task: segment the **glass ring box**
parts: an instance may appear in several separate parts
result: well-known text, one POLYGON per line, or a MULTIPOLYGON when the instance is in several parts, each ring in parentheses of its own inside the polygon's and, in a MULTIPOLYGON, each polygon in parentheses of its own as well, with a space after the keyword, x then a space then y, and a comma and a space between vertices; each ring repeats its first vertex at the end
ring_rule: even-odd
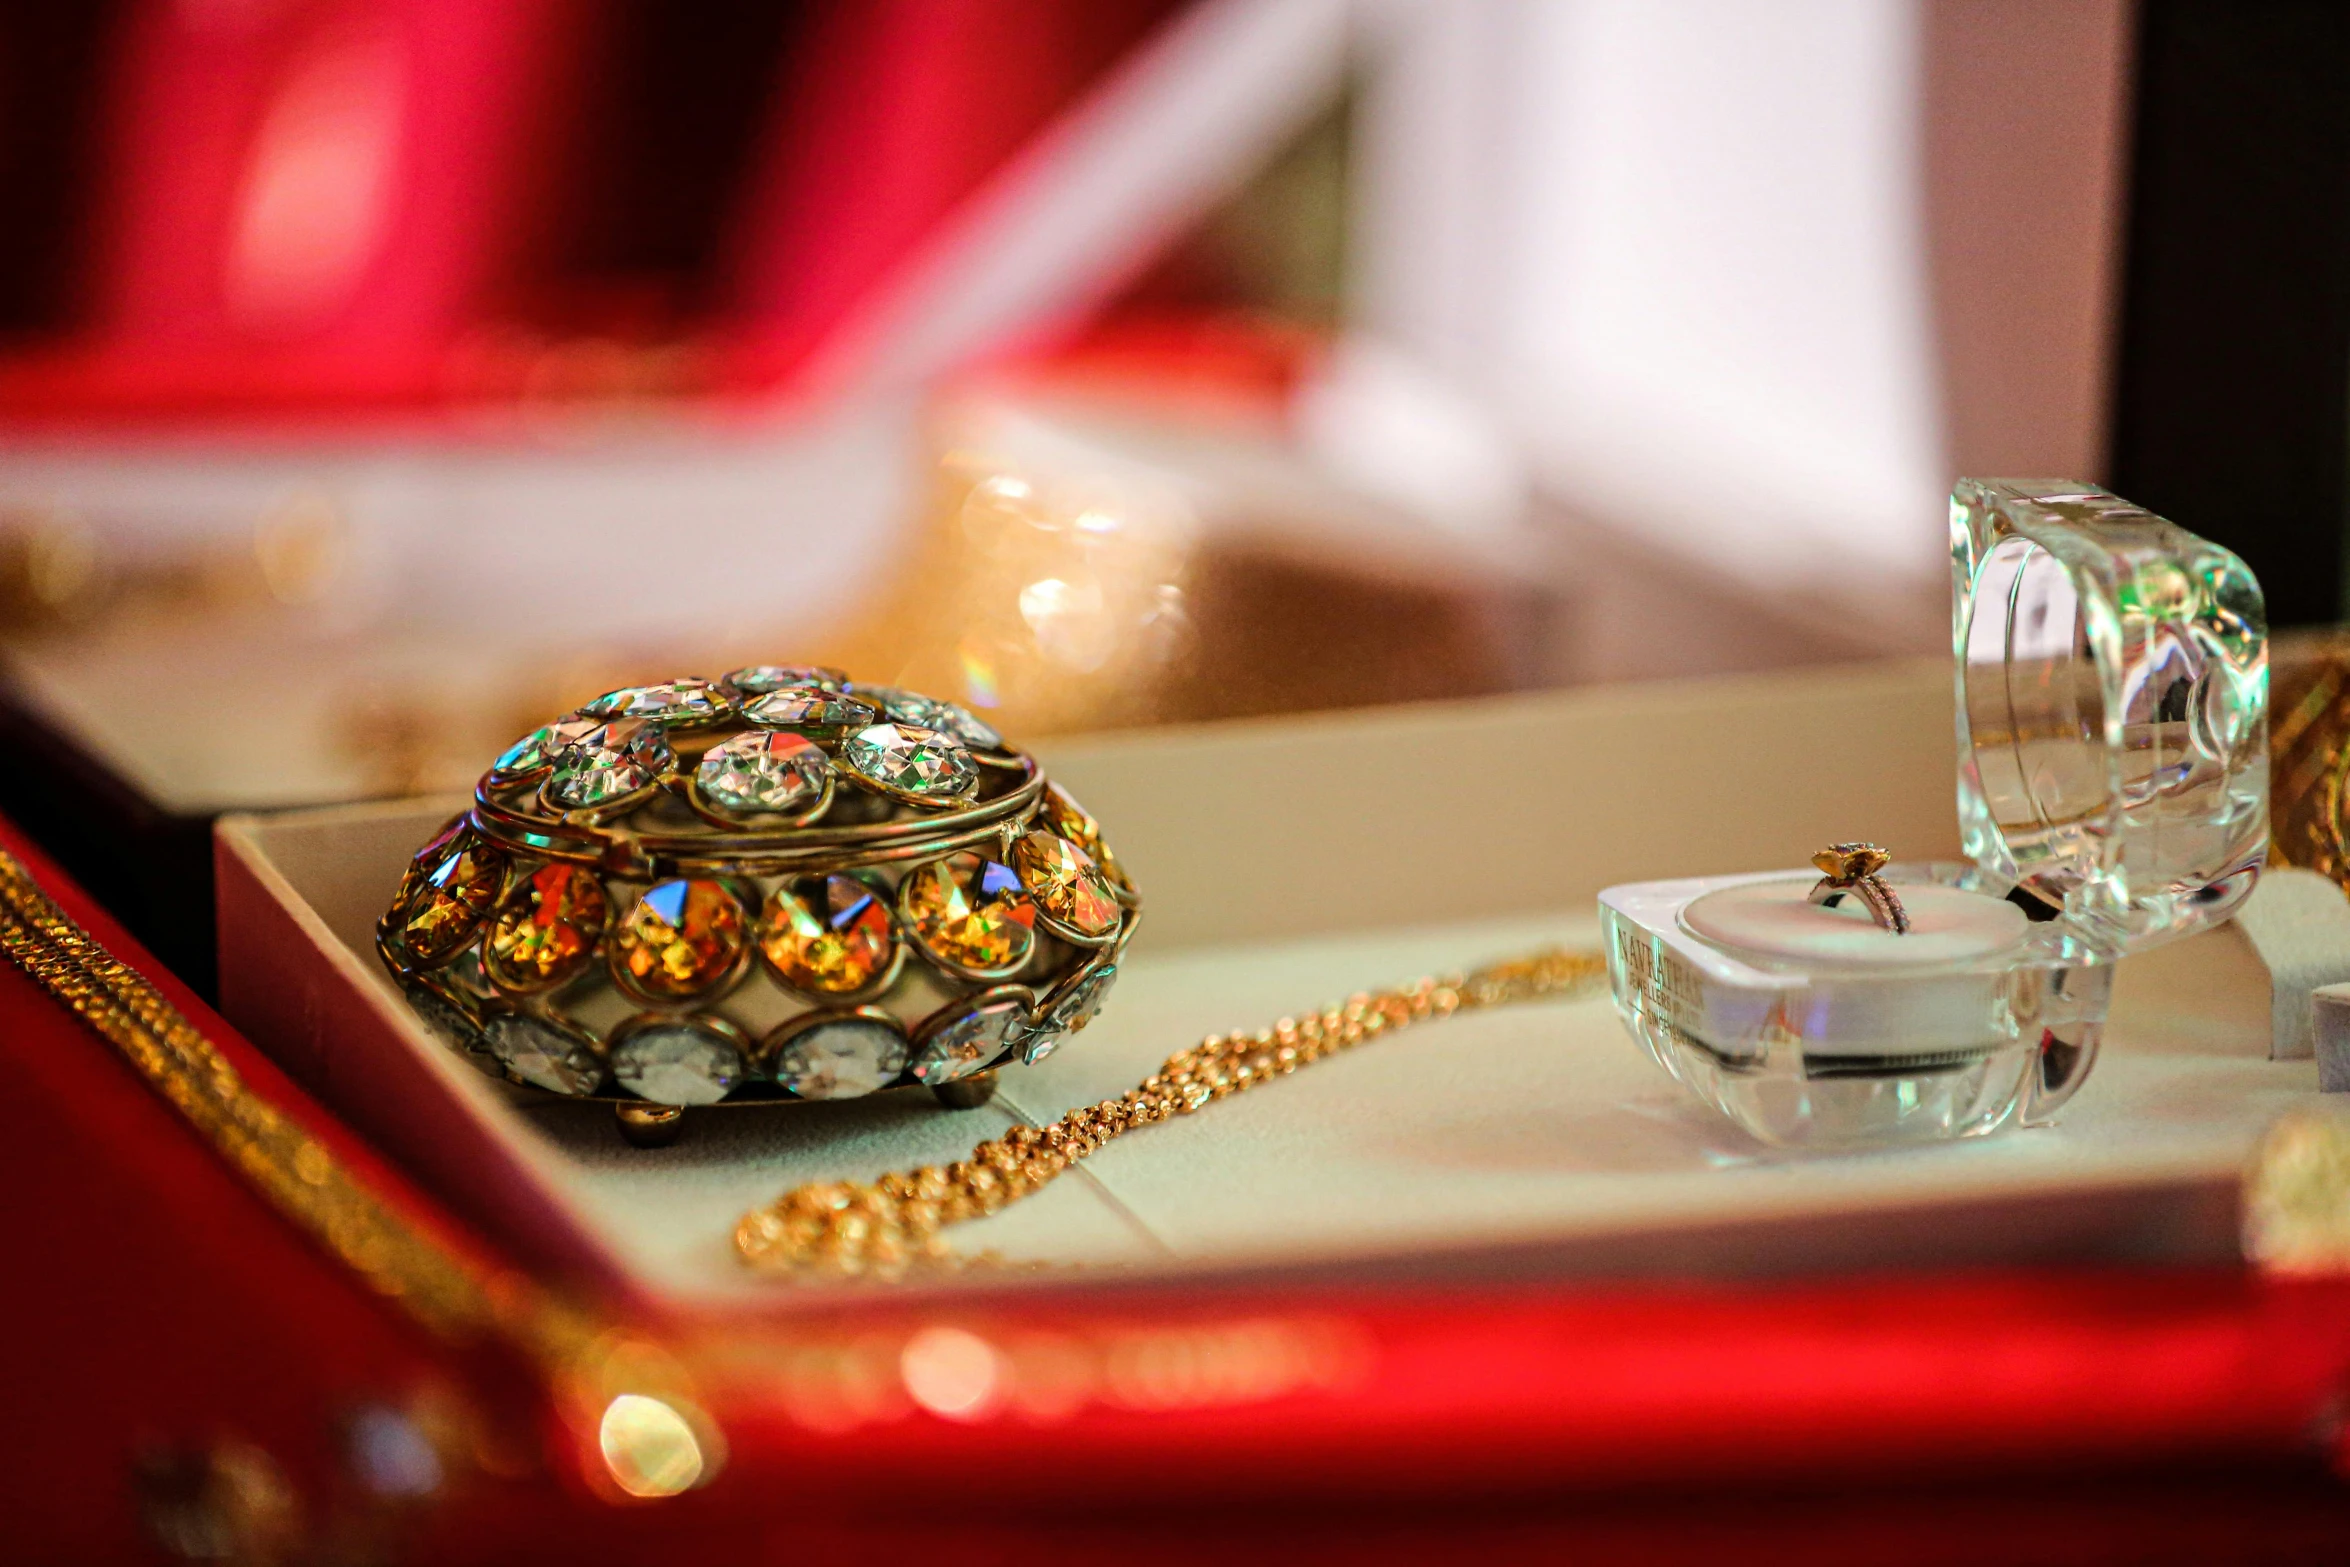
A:
MULTIPOLYGON (((2227 551, 2107 492, 2060 480, 1965 480, 1952 492, 1951 533, 1959 820, 1966 863, 1895 863, 1882 872, 1911 916, 1906 934, 1879 927, 1857 896, 1814 903, 1815 870, 1624 884, 1600 894, 1600 914, 1618 1014, 1647 1053, 1680 1083, 1766 1144, 1803 1147, 1870 1147, 1940 1141, 2051 1121, 2095 1065, 2118 958, 2223 921, 2249 894, 2268 848, 2267 651, 2261 590, 2243 563, 2227 551)), ((1868 766, 1868 735, 1824 739, 1821 767, 1868 766)))

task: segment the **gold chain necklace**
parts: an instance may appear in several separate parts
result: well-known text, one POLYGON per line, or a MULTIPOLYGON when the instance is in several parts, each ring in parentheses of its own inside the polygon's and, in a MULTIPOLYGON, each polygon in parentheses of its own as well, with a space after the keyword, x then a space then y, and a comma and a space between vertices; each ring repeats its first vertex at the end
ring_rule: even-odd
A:
POLYGON ((1158 1071, 1120 1097, 1076 1108, 1046 1127, 1021 1125, 977 1145, 961 1162, 884 1175, 874 1182, 817 1182, 795 1188, 741 1219, 734 1238, 739 1257, 750 1266, 779 1273, 888 1278, 914 1267, 957 1263, 943 1232, 953 1225, 985 1216, 1035 1192, 1117 1137, 1275 1080, 1332 1054, 1425 1021, 1504 1004, 1586 994, 1605 983, 1606 962, 1597 952, 1550 949, 1447 979, 1430 978, 1246 1033, 1213 1036, 1168 1058, 1158 1071))

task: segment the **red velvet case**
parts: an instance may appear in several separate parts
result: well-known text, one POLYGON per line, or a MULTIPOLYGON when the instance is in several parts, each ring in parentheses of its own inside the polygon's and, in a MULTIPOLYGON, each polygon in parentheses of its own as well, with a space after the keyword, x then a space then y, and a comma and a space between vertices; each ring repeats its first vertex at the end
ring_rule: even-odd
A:
MULTIPOLYGON (((2245 1272, 2029 1273, 1631 1287, 1359 1283, 1342 1291, 1227 1283, 1210 1290, 1074 1283, 1040 1292, 889 1295, 662 1322, 598 1301, 616 1336, 568 1360, 568 1379, 508 1342, 443 1342, 338 1264, 232 1169, 111 1047, 12 966, 0 968, 0 1049, 20 1098, 0 1159, 17 1224, 4 1353, 13 1414, 4 1481, 16 1560, 141 1559, 154 1521, 185 1524, 210 1454, 215 1496, 264 1451, 296 1501, 248 1509, 312 1553, 370 1545, 411 1560, 618 1559, 696 1548, 826 1560, 963 1550, 992 1561, 1025 1544, 1110 1544, 1137 1559, 1257 1545, 1294 1557, 1322 1544, 1361 1557, 1583 1542, 1597 1560, 1743 1548, 1757 1559, 2050 1559, 2100 1540, 2143 1560, 2262 1554, 2337 1560, 2350 1544, 2350 1501, 2323 1472, 2350 1355, 2350 1280, 2273 1280, 2245 1272), (620 1497, 595 1445, 600 1401, 632 1379, 707 1412, 710 1483, 659 1503, 620 1497), (445 1478, 428 1498, 391 1499, 362 1485, 352 1457, 385 1410, 437 1437, 445 1478), (940 1415, 974 1385, 941 1328, 974 1335, 1023 1368, 1021 1400, 940 1415)), ((352 1141, 9 832, 0 833, 71 915, 162 987, 247 1081, 467 1268, 499 1264, 352 1141)))

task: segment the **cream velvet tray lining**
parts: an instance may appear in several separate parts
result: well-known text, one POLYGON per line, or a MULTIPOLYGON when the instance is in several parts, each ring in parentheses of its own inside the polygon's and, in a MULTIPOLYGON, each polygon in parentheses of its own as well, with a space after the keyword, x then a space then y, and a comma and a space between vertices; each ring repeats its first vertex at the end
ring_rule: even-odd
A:
MULTIPOLYGON (((2061 1127, 1925 1150, 1839 1158, 1780 1154, 1759 1147, 1693 1101, 1636 1053, 1605 998, 1500 1010, 1384 1039, 1186 1119, 1121 1139, 1043 1194, 959 1233, 962 1249, 993 1248, 1008 1259, 1097 1264, 1270 1264, 1517 1247, 1819 1215, 1914 1217, 1926 1205, 2224 1181, 2272 1115, 2315 1088, 2314 1066, 2266 1060, 2261 976, 2240 944, 2224 931, 2130 963, 2110 1055, 2061 1127)), ((1138 958, 1098 1025, 1038 1069, 1010 1074, 997 1104, 968 1116, 941 1116, 912 1096, 867 1108, 853 1127, 808 1116, 705 1116, 688 1144, 643 1154, 617 1146, 602 1107, 556 1106, 530 1116, 575 1159, 584 1203, 638 1269, 694 1292, 738 1283, 720 1243, 744 1209, 801 1180, 856 1176, 957 1156, 1016 1117, 1037 1123, 1131 1085, 1179 1042, 1242 1019, 1267 1018, 1367 985, 1547 939, 1589 940, 1590 921, 1559 918, 1138 958)), ((2209 1244, 2202 1230, 2136 1242, 2158 1251, 2209 1244)), ((2192 1223, 2167 1193, 2160 1224, 2192 1223)))
MULTIPOLYGON (((1365 989, 1594 934, 1590 895, 1610 879, 1800 864, 1807 845, 1866 832, 1910 853, 1949 852, 1948 673, 1904 666, 1764 681, 1709 682, 1161 733, 1056 749, 1046 759, 1099 816, 1147 894, 1147 919, 1108 1009, 1041 1067, 1008 1071, 993 1105, 956 1114, 913 1092, 845 1104, 695 1111, 679 1145, 640 1151, 618 1141, 608 1107, 518 1100, 425 1037, 374 962, 369 931, 412 849, 449 808, 420 802, 234 820, 222 829, 223 1010, 324 1099, 472 1219, 545 1261, 599 1255, 619 1274, 663 1294, 708 1299, 773 1289, 733 1263, 727 1240, 740 1213, 793 1184, 953 1160, 981 1137, 1125 1090, 1181 1045, 1365 989), (1814 766, 1816 737, 1855 721, 1906 742, 1877 770, 1814 766)), ((2045 1257, 2209 1257, 2229 1246, 2233 1180, 2263 1126, 2317 1087, 2313 1063, 2268 1061, 2266 976, 2238 933, 2226 927, 2126 963, 2103 1060, 2060 1126, 1940 1148, 1830 1157, 1766 1151, 1695 1103, 1639 1055, 1603 998, 1510 1007, 1388 1037, 1191 1117, 1122 1138, 1041 1194, 955 1234, 959 1249, 1126 1274, 1272 1267, 1699 1269, 2045 1257)))

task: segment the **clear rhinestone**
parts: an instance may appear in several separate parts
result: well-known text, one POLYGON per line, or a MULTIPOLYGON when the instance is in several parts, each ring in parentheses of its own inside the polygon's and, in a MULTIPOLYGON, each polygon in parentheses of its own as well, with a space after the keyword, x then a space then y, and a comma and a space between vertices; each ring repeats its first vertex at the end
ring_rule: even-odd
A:
POLYGON ((796 814, 810 810, 823 798, 830 774, 830 764, 822 749, 801 735, 779 732, 750 732, 729 737, 706 752, 697 769, 696 781, 704 803, 727 815, 796 814))
POLYGON ((961 706, 895 687, 858 684, 851 686, 856 693, 878 703, 888 718, 941 732, 968 747, 997 751, 1004 748, 1001 734, 961 706))
POLYGON ((1041 1017, 1029 1027, 1020 1040, 1024 1064, 1034 1065, 1053 1053, 1066 1036, 1082 1031, 1099 1014, 1117 974, 1117 963, 1107 960, 1083 972, 1047 1006, 1041 1017))
POLYGON ((868 724, 881 716, 877 707, 855 696, 813 687, 788 687, 757 698, 745 710, 745 716, 754 723, 775 728, 833 730, 868 724))
POLYGON ((921 1082, 933 1086, 962 1079, 986 1068, 1001 1056, 1023 1028, 1026 1008, 1016 999, 1008 998, 980 1005, 938 1028, 923 1042, 911 1061, 910 1072, 921 1082))
POLYGON ((492 765, 491 772, 500 777, 511 777, 535 771, 549 765, 562 748, 599 726, 600 720, 583 717, 574 717, 541 726, 503 752, 492 765))
POLYGON ((523 1081, 556 1093, 574 1096, 590 1094, 602 1083, 603 1066, 589 1042, 539 1018, 518 1014, 504 1014, 491 1019, 486 1030, 489 1047, 498 1060, 523 1081))
POLYGON ((894 1023, 866 1016, 840 1016, 810 1025, 789 1040, 776 1055, 774 1071, 778 1083, 803 1099, 856 1098, 876 1091, 897 1078, 905 1069, 908 1052, 906 1037, 894 1023))
POLYGON ((695 725, 715 722, 731 715, 734 705, 712 681, 696 678, 684 678, 650 685, 627 687, 605 693, 582 707, 581 715, 596 718, 640 718, 666 725, 695 725))
POLYGON ((433 1034, 454 1048, 471 1053, 484 1046, 481 1028, 463 1008, 443 994, 424 985, 404 986, 404 993, 412 1010, 433 1034))
POLYGON ((659 727, 645 720, 632 718, 603 722, 572 740, 555 754, 553 770, 545 787, 548 797, 564 809, 581 809, 596 806, 646 787, 673 765, 674 757, 659 727))
POLYGON ((656 1103, 672 1105, 698 1105, 718 1102, 745 1077, 742 1054, 733 1042, 714 1030, 688 1022, 661 1022, 634 1030, 612 1047, 612 1074, 618 1083, 640 1097, 656 1103))
POLYGON ((849 682, 844 672, 826 666, 779 664, 749 666, 732 671, 724 677, 723 684, 744 697, 757 696, 795 687, 807 687, 835 691, 847 689, 849 682))
POLYGON ((1075 985, 1052 1005, 1048 1017, 1064 1031, 1070 1033, 1080 1032, 1099 1015, 1118 973, 1118 964, 1107 961, 1086 972, 1075 985))
POLYGON ((904 723, 884 722, 863 729, 841 742, 840 761, 856 775, 889 795, 925 804, 950 804, 969 796, 977 785, 977 765, 962 744, 936 731, 904 723))

